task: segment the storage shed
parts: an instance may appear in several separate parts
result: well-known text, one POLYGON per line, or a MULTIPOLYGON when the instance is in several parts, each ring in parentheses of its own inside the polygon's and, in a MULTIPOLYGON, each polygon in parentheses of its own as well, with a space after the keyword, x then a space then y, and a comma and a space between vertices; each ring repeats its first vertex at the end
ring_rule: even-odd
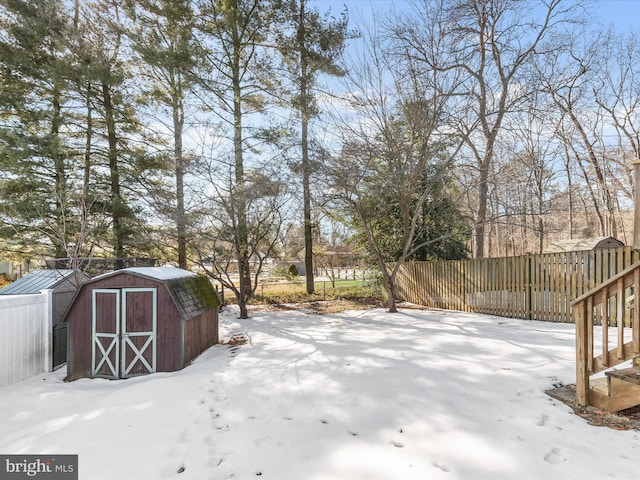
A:
POLYGON ((595 237, 591 238, 559 240, 550 244, 544 251, 544 253, 557 253, 583 251, 587 251, 599 249, 605 249, 623 247, 625 246, 623 242, 613 237, 595 237))
POLYGON ((218 311, 220 304, 217 294, 207 278, 182 269, 166 267, 138 267, 119 270, 99 276, 82 285, 64 317, 69 326, 69 342, 67 372, 68 381, 86 377, 99 377, 113 379, 124 378, 156 372, 180 370, 207 348, 218 342, 218 311))
POLYGON ((76 293, 80 284, 89 280, 88 275, 69 269, 60 270, 35 270, 5 287, 0 290, 0 295, 20 295, 37 294, 44 290, 52 290, 52 357, 52 365, 54 369, 64 364, 67 360, 67 324, 62 321, 64 313, 68 308, 76 293))

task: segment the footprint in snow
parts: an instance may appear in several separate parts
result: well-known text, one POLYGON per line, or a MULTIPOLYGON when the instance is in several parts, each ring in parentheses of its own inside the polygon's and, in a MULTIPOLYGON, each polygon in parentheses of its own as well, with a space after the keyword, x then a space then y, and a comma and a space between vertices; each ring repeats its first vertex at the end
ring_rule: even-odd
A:
POLYGON ((216 429, 217 430, 221 432, 225 432, 229 431, 230 427, 228 424, 221 424, 214 425, 216 429))
POLYGON ((322 424, 326 424, 330 423, 328 421, 324 419, 320 419, 320 421, 322 424))
POLYGON ((218 439, 215 437, 211 436, 207 436, 205 439, 205 444, 212 447, 217 445, 218 443, 218 439))
POLYGON ((544 457, 544 460, 550 464, 555 465, 559 464, 565 461, 567 460, 565 459, 563 454, 562 450, 561 450, 557 448, 553 448, 552 450, 547 453, 544 457))
POLYGON ((546 415, 542 415, 538 420, 536 424, 538 426, 545 426, 547 423, 549 419, 550 418, 546 415))
POLYGON ((450 468, 437 462, 434 462, 432 465, 436 468, 437 468, 444 472, 450 472, 450 468))
POLYGON ((355 437, 359 436, 359 433, 354 431, 347 431, 348 434, 355 437))
POLYGON ((391 443, 394 447, 399 448, 404 448, 404 444, 403 444, 400 442, 395 441, 391 441, 391 443))
POLYGON ((209 467, 218 467, 223 463, 224 459, 225 458, 213 457, 207 462, 207 463, 209 467))

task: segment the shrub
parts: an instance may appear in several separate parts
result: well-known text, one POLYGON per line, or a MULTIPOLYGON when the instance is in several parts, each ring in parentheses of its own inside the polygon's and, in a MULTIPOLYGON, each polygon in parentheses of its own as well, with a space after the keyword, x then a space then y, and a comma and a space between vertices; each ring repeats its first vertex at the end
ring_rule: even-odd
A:
POLYGON ((286 271, 285 278, 290 281, 292 281, 297 280, 300 275, 299 276, 299 271, 296 265, 294 264, 290 264, 292 265, 289 265, 286 271))
POLYGON ((6 274, 2 273, 4 274, 0 274, 0 288, 3 288, 11 283, 12 283, 12 279, 6 274))

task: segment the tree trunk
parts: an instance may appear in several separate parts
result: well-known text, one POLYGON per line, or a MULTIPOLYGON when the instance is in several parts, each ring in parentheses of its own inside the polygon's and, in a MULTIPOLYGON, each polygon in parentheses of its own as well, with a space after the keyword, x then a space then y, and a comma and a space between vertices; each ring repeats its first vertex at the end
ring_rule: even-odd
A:
POLYGON ((113 237, 113 249, 115 258, 124 258, 124 231, 122 221, 124 214, 124 204, 121 197, 118 164, 117 139, 115 124, 115 118, 111 92, 108 84, 103 81, 102 86, 103 103, 105 110, 105 120, 107 129, 108 143, 108 160, 110 175, 110 190, 113 237))
POLYGON ((393 283, 389 277, 388 281, 385 281, 385 288, 388 297, 387 302, 388 313, 397 313, 397 308, 394 287, 393 283))
POLYGON ((176 226, 177 236, 178 268, 187 269, 186 246, 186 220, 184 200, 184 176, 185 170, 184 166, 182 134, 184 125, 184 117, 182 101, 177 99, 173 105, 174 152, 176 185, 176 226))
POLYGON ((53 96, 52 100, 53 106, 53 114, 50 133, 51 137, 50 147, 55 170, 54 176, 55 200, 56 209, 55 207, 56 236, 53 240, 55 247, 55 254, 56 258, 67 257, 67 252, 65 246, 68 234, 65 223, 65 211, 67 208, 67 191, 66 172, 64 158, 60 152, 59 137, 59 131, 62 120, 61 115, 60 94, 57 83, 54 79, 53 96))
POLYGON ((250 318, 249 317, 248 312, 247 303, 243 296, 241 294, 238 298, 238 304, 240 312, 239 317, 239 318, 244 319, 250 318))
MULTIPOLYGON (((389 274, 383 256, 378 256, 377 262, 380 269, 381 270, 383 285, 387 294, 387 307, 389 313, 396 313, 397 311, 395 291, 394 283, 395 279, 395 268, 392 274, 389 274)), ((370 234, 368 234, 369 241, 372 241, 372 238, 370 234)))
POLYGON ((307 294, 313 294, 315 289, 313 267, 313 237, 311 215, 310 171, 310 166, 308 156, 307 131, 307 120, 303 114, 302 131, 302 167, 303 171, 304 223, 305 262, 306 274, 306 288, 307 294))
POLYGON ((306 290, 307 294, 313 294, 315 290, 313 268, 313 238, 311 216, 310 172, 311 168, 309 159, 308 140, 309 104, 310 100, 308 92, 308 64, 307 60, 305 26, 305 0, 300 0, 299 20, 297 36, 298 43, 300 47, 300 83, 301 137, 303 200, 305 258, 306 280, 306 290))
POLYGON ((489 187, 488 183, 489 163, 487 160, 483 160, 480 166, 480 175, 478 185, 478 206, 476 216, 476 224, 474 228, 475 247, 474 258, 484 258, 485 254, 485 246, 486 224, 488 197, 488 193, 489 187))
POLYGON ((84 156, 83 181, 83 193, 88 206, 90 203, 89 199, 90 189, 91 156, 93 133, 92 109, 91 100, 91 82, 87 82, 86 91, 86 134, 84 156))
POLYGON ((241 73, 240 65, 242 48, 238 40, 234 46, 235 50, 233 62, 233 81, 234 148, 235 176, 234 213, 236 217, 235 245, 239 279, 239 285, 238 304, 240 308, 240 318, 249 318, 245 303, 251 298, 251 282, 249 266, 248 231, 246 207, 246 197, 244 177, 242 117, 242 102, 241 73))

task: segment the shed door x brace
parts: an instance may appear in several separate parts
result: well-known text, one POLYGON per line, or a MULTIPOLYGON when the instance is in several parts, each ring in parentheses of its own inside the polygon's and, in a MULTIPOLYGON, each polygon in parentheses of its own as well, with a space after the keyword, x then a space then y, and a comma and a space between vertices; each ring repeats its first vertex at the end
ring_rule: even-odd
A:
POLYGON ((92 376, 115 379, 156 372, 157 300, 157 292, 155 288, 123 288, 121 289, 93 289, 92 294, 92 376))

